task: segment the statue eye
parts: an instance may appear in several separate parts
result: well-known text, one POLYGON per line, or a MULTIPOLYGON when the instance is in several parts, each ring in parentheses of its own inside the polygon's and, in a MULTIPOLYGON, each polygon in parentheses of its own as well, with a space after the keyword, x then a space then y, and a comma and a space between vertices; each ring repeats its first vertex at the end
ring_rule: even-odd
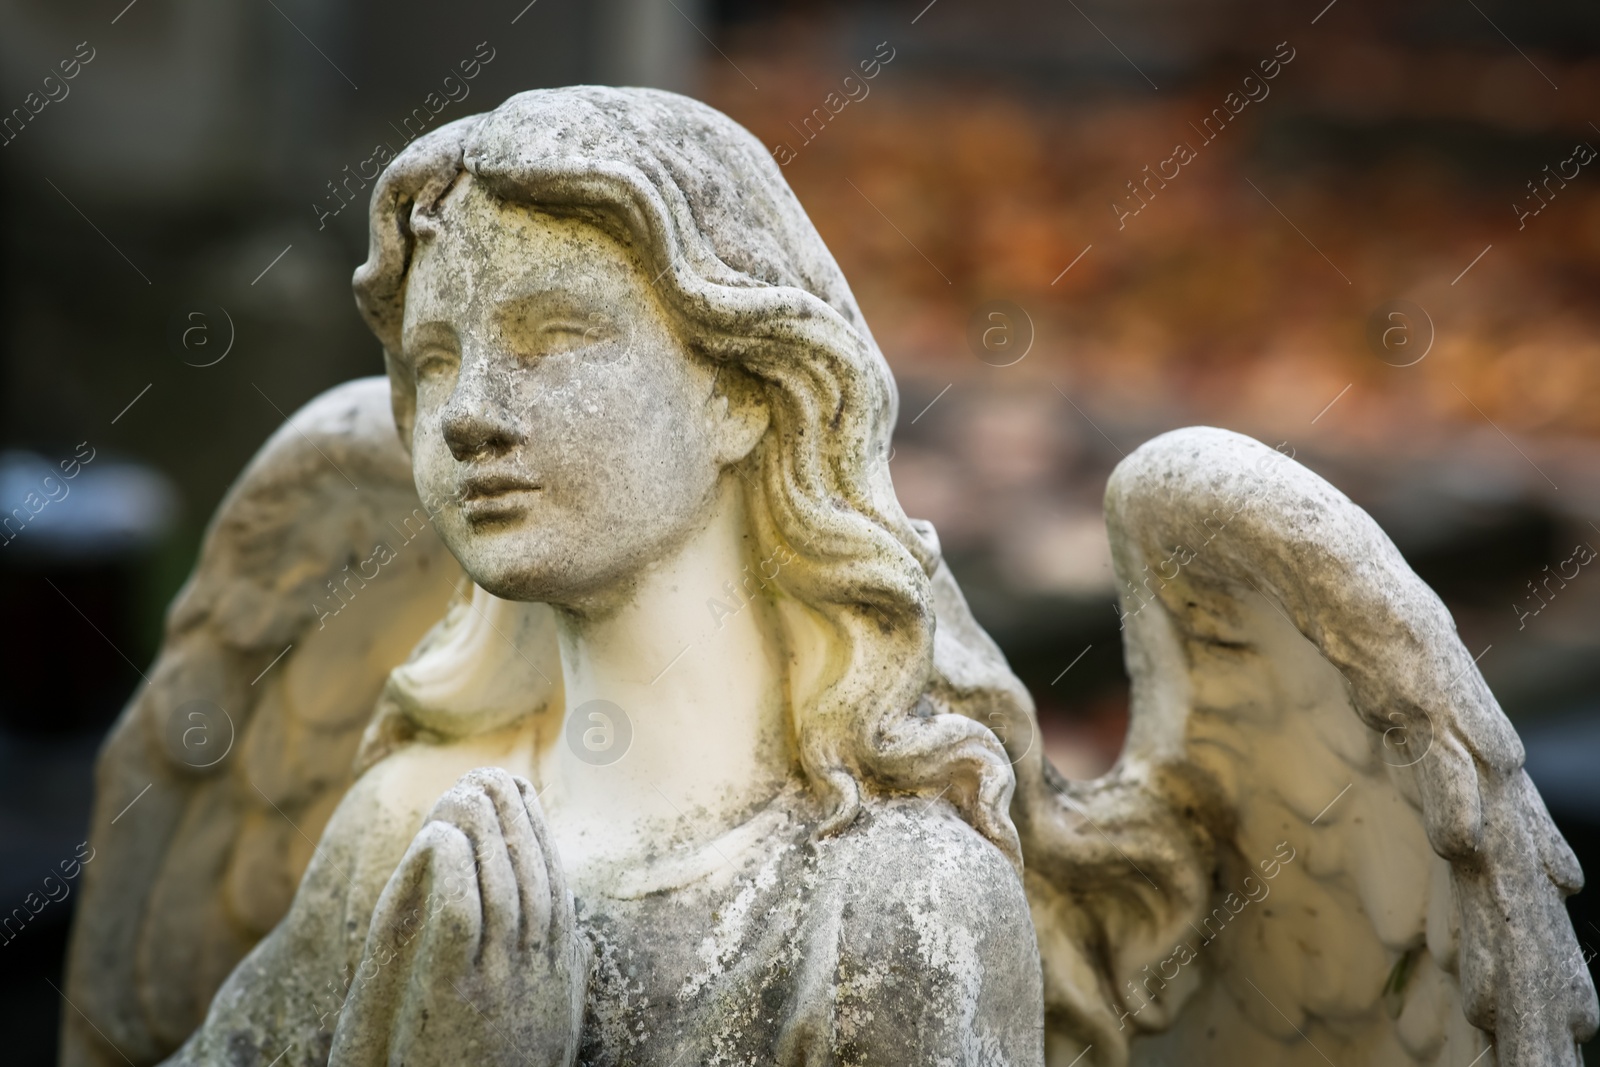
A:
POLYGON ((437 346, 430 346, 413 358, 414 375, 418 381, 426 380, 454 373, 458 366, 458 358, 454 352, 437 346))
POLYGON ((613 332, 606 324, 598 321, 568 320, 558 320, 544 324, 538 331, 541 352, 546 354, 572 351, 600 343, 610 338, 613 332))

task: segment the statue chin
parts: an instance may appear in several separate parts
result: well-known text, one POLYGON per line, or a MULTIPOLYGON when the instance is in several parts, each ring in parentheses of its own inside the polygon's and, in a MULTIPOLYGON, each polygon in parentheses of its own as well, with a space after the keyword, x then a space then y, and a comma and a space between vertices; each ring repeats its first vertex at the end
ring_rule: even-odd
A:
POLYGON ((548 602, 559 593, 558 584, 550 579, 548 570, 530 553, 518 552, 519 542, 508 539, 499 544, 487 545, 475 541, 465 548, 451 546, 451 550, 475 585, 503 600, 527 602, 548 602))
POLYGON ((465 521, 453 506, 436 514, 436 526, 446 547, 476 585, 503 600, 529 602, 557 602, 570 591, 575 568, 589 561, 574 553, 562 531, 523 515, 492 521, 465 521))

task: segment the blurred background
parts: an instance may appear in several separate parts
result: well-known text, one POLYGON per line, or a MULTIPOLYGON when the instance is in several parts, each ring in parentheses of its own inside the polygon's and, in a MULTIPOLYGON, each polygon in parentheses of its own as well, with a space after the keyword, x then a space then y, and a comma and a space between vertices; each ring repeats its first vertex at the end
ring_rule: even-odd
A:
MULTIPOLYGON (((1600 577, 1578 561, 1600 541, 1600 8, 1573 0, 1294 0, 932 0, 826 2, 726 0, 273 0, 0 0, 0 654, 0 911, 26 896, 82 840, 95 747, 155 652, 164 608, 190 569, 205 524, 234 474, 287 415, 335 383, 383 371, 378 346, 356 316, 347 279, 366 251, 365 200, 373 154, 526 88, 581 82, 654 85, 692 93, 725 110, 768 144, 853 285, 902 389, 893 474, 908 512, 934 520, 968 598, 1039 700, 1046 747, 1069 774, 1096 775, 1114 760, 1126 728, 1127 694, 1100 501, 1113 464, 1147 438, 1184 424, 1218 424, 1281 446, 1367 507, 1453 611, 1468 647, 1527 742, 1530 772, 1592 876, 1600 851, 1600 577)), ((70 896, 0 946, 0 1023, 10 1064, 52 1063, 70 896)), ((1588 893, 1571 902, 1580 940, 1600 946, 1600 915, 1588 893)))

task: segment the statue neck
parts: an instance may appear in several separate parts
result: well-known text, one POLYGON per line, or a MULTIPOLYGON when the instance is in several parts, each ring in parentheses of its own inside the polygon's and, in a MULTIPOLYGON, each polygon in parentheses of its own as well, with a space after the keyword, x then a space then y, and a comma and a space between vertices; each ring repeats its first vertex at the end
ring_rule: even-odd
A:
POLYGON ((759 591, 759 560, 751 555, 749 525, 736 473, 723 475, 709 521, 685 543, 637 577, 627 599, 603 613, 556 609, 565 692, 566 728, 542 740, 541 787, 565 863, 583 866, 587 860, 624 859, 666 841, 704 841, 732 827, 783 786, 791 771, 783 658, 775 612, 759 591))

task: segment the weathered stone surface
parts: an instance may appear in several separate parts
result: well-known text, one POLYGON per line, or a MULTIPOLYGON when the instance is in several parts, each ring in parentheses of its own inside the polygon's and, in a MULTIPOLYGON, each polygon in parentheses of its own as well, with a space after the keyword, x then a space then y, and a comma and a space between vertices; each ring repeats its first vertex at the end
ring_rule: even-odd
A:
POLYGON ((154 777, 150 821, 92 869, 69 978, 90 1025, 68 1022, 65 1064, 308 1065, 993 1065, 1475 1062, 1491 1045, 1500 1064, 1572 1065, 1597 1009, 1561 899, 1582 877, 1521 769, 1521 748, 1439 603, 1365 513, 1290 458, 1224 430, 1186 429, 1146 444, 1117 470, 1106 500, 1136 702, 1126 754, 1104 779, 1068 783, 1043 760, 1030 698, 969 612, 930 527, 903 514, 887 473, 895 385, 841 273, 762 146, 721 114, 671 93, 582 87, 527 93, 422 137, 391 164, 374 192, 370 259, 356 274, 357 301, 386 350, 390 395, 354 384, 306 412, 327 450, 278 435, 223 506, 155 671, 160 690, 133 703, 102 758, 97 837, 137 782, 154 777), (201 690, 252 709, 239 751, 186 771, 180 753, 129 739, 164 726, 201 690), (438 540, 367 547, 372 492, 438 540), (350 602, 304 610, 301 597, 361 561, 350 602), (418 497, 395 484, 407 458, 371 432, 386 402, 404 442, 418 497), (278 689, 246 696, 281 641, 278 689), (439 544, 471 579, 449 596, 447 575, 439 544))

